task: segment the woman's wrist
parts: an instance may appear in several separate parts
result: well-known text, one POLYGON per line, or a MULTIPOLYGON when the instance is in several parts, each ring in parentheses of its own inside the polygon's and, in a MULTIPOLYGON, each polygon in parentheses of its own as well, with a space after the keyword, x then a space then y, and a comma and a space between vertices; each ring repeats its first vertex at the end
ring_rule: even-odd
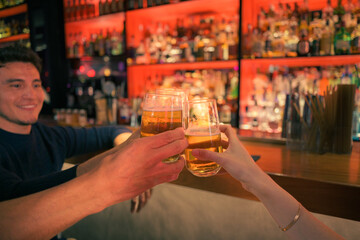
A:
POLYGON ((258 196, 264 193, 268 187, 269 183, 272 179, 267 174, 256 165, 255 165, 253 169, 250 171, 248 171, 243 182, 243 185, 246 190, 250 192, 256 196, 258 196))

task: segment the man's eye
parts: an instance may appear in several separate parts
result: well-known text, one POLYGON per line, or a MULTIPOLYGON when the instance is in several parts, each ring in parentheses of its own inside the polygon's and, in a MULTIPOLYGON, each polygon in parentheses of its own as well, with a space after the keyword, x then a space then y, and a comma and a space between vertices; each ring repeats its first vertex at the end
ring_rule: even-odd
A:
POLYGON ((34 87, 37 88, 41 87, 41 84, 34 84, 34 87))
POLYGON ((10 85, 12 88, 20 88, 22 86, 19 84, 14 84, 10 85))

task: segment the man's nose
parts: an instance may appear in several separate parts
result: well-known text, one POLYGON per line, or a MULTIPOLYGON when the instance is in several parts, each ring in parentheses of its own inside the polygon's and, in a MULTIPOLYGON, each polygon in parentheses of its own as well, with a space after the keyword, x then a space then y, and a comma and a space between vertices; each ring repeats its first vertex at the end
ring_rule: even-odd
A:
POLYGON ((23 97, 28 98, 35 98, 37 94, 37 89, 31 86, 27 87, 26 87, 23 94, 23 97))

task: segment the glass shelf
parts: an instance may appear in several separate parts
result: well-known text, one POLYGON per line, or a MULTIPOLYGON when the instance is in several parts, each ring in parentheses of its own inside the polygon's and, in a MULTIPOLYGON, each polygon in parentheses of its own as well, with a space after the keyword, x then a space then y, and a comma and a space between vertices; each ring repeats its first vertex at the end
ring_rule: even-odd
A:
POLYGON ((203 69, 224 69, 237 68, 238 66, 238 60, 229 60, 227 61, 215 61, 193 62, 174 63, 152 64, 147 64, 129 65, 128 68, 135 68, 133 69, 145 68, 150 70, 153 69, 164 69, 162 70, 171 69, 184 69, 188 70, 203 69))
POLYGON ((3 38, 0 39, 0 43, 10 42, 14 42, 15 41, 29 39, 29 37, 30 35, 26 33, 25 34, 21 34, 15 35, 9 37, 3 38))
POLYGON ((16 6, 7 8, 0 10, 0 18, 4 18, 15 15, 28 12, 27 11, 27 4, 26 3, 16 6))

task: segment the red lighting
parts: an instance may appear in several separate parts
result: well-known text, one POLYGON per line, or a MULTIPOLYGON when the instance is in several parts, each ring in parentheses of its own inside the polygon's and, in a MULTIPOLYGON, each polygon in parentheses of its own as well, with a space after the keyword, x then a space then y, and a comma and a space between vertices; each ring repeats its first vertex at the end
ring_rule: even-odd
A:
POLYGON ((84 73, 85 72, 85 68, 82 64, 79 68, 80 73, 84 73))
POLYGON ((96 73, 95 70, 92 69, 87 72, 87 76, 91 78, 91 77, 95 77, 96 73))
POLYGON ((50 93, 48 92, 50 92, 50 87, 46 87, 46 92, 50 93))

